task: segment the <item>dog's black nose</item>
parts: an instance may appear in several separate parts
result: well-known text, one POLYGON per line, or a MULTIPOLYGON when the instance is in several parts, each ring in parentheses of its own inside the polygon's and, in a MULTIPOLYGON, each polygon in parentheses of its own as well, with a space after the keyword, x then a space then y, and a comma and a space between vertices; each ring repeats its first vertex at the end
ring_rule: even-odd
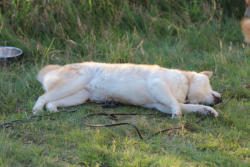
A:
POLYGON ((215 105, 222 102, 222 97, 220 97, 214 96, 214 103, 215 105))

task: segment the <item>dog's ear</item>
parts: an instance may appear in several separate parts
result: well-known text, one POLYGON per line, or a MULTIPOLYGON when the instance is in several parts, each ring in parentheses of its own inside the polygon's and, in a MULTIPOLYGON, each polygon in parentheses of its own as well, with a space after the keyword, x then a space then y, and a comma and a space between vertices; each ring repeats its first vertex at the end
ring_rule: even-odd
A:
POLYGON ((202 74, 208 76, 208 78, 212 77, 213 73, 212 71, 202 71, 204 72, 199 72, 202 74))

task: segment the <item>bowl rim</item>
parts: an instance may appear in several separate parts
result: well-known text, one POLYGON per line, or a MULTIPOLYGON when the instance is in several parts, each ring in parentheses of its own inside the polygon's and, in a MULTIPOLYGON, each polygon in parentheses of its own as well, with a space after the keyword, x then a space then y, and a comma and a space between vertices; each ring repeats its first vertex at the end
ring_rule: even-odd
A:
POLYGON ((14 55, 5 56, 1 56, 0 59, 4 59, 9 58, 17 57, 23 54, 23 51, 19 48, 11 46, 0 46, 0 49, 4 48, 18 50, 16 51, 20 52, 14 55))

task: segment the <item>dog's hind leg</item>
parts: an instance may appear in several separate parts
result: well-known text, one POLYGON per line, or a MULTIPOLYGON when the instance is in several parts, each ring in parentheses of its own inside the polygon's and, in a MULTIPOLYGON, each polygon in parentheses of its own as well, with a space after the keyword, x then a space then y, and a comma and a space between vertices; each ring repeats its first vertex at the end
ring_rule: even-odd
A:
POLYGON ((56 86, 51 90, 45 93, 41 96, 38 99, 34 107, 33 108, 33 114, 35 114, 43 109, 43 106, 48 103, 51 102, 61 99, 76 93, 84 89, 84 85, 88 82, 88 80, 80 78, 81 79, 73 80, 63 81, 61 82, 63 83, 56 86))
POLYGON ((88 100, 89 96, 89 93, 85 90, 84 89, 72 95, 65 97, 61 99, 58 99, 58 100, 47 103, 46 107, 48 111, 53 112, 57 112, 57 107, 66 107, 73 106, 77 105, 82 104, 87 100, 88 100))
POLYGON ((158 79, 157 79, 150 81, 148 84, 148 88, 149 92, 156 102, 156 103, 160 103, 162 105, 157 105, 161 107, 155 107, 160 111, 166 113, 170 113, 172 114, 172 118, 181 114, 181 110, 179 104, 169 89, 167 84, 166 84, 162 81, 158 79), (168 109, 170 110, 167 110, 168 109))
POLYGON ((180 106, 183 113, 199 113, 205 115, 213 114, 216 118, 218 115, 218 114, 216 110, 211 107, 203 105, 195 104, 184 104, 180 103, 180 106))

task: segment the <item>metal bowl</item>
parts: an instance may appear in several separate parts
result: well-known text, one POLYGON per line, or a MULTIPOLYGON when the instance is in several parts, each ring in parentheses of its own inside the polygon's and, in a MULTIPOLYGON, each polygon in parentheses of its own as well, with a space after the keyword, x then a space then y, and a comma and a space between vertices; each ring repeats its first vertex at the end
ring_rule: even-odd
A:
POLYGON ((14 47, 12 47, 0 46, 0 61, 1 59, 5 59, 5 60, 10 58, 14 58, 19 56, 22 55, 23 51, 21 49, 14 47))

